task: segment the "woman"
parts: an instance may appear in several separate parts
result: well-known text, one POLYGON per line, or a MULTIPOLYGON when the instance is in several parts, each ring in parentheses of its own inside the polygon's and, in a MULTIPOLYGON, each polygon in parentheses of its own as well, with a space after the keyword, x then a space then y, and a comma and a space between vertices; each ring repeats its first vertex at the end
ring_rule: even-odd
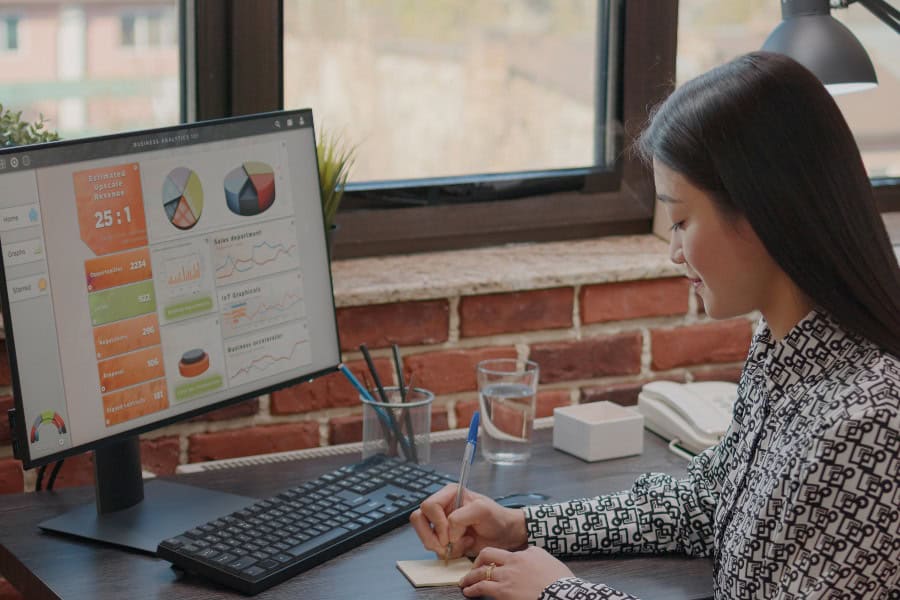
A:
POLYGON ((639 152, 653 165, 657 194, 673 223, 670 253, 702 298, 708 316, 727 319, 756 309, 762 313, 740 381, 733 420, 721 442, 693 459, 683 480, 655 473, 640 477, 631 490, 608 496, 511 510, 468 491, 459 510, 452 511, 455 486, 448 486, 425 501, 410 518, 425 547, 441 555, 450 541, 455 554, 477 555, 473 568, 459 583, 467 597, 486 595, 497 599, 566 598, 631 598, 628 594, 579 579, 556 557, 625 552, 677 552, 713 558, 715 598, 893 598, 900 594, 900 270, 874 203, 871 187, 853 137, 836 104, 819 81, 801 65, 782 55, 758 52, 742 56, 683 85, 660 106, 638 143, 639 152), (570 534, 553 535, 564 518, 570 534))

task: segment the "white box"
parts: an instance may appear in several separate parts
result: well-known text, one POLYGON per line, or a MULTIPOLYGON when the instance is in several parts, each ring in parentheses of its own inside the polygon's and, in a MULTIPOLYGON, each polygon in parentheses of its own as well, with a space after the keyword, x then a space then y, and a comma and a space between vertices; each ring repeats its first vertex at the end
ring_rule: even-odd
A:
POLYGON ((553 447, 566 452, 589 462, 639 454, 643 451, 643 432, 644 416, 636 411, 608 401, 599 401, 579 405, 559 407, 554 410, 553 447))

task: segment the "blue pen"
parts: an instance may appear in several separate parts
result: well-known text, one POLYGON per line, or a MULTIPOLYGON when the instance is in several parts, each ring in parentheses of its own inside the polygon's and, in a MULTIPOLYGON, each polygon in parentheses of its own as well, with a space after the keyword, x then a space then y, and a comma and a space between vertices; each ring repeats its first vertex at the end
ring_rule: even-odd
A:
MULTIPOLYGON (((470 472, 470 467, 474 461, 476 449, 480 415, 478 411, 475 411, 470 422, 469 430, 460 472, 459 482, 455 501, 454 510, 458 509, 462 505, 463 494, 467 484, 470 472)), ((449 542, 447 548, 445 559, 445 566, 449 559, 452 549, 452 542, 449 542)))
POLYGON ((344 363, 339 363, 338 368, 366 400, 372 403, 376 402, 369 392, 358 380, 347 367, 344 363))

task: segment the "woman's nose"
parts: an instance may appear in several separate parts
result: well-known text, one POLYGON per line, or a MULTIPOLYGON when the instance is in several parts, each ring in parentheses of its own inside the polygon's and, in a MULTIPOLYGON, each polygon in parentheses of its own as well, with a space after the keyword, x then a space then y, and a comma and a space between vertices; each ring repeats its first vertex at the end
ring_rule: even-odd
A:
POLYGON ((683 249, 680 244, 675 243, 673 237, 673 241, 670 244, 670 259, 673 263, 677 264, 681 264, 685 262, 683 249))

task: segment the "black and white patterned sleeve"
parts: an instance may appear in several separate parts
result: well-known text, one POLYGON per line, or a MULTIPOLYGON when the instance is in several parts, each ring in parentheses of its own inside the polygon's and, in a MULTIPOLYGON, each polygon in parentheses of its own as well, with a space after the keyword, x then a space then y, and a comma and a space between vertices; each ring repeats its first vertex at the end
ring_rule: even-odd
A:
POLYGON ((538 600, 638 600, 633 596, 618 591, 602 584, 592 584, 577 577, 559 579, 544 589, 538 600))
POLYGON ((713 517, 718 497, 718 485, 712 475, 716 464, 721 464, 723 448, 721 444, 696 456, 689 465, 687 478, 679 479, 660 473, 645 474, 637 479, 631 490, 593 498, 524 508, 529 542, 557 556, 626 552, 643 553, 680 552, 695 556, 710 556, 713 543, 713 517))
POLYGON ((798 466, 793 478, 798 483, 789 493, 780 515, 774 515, 766 525, 773 530, 764 552, 781 557, 784 568, 767 595, 779 598, 900 598, 900 410, 896 407, 881 405, 843 420, 824 432, 810 449, 809 456, 798 466))

